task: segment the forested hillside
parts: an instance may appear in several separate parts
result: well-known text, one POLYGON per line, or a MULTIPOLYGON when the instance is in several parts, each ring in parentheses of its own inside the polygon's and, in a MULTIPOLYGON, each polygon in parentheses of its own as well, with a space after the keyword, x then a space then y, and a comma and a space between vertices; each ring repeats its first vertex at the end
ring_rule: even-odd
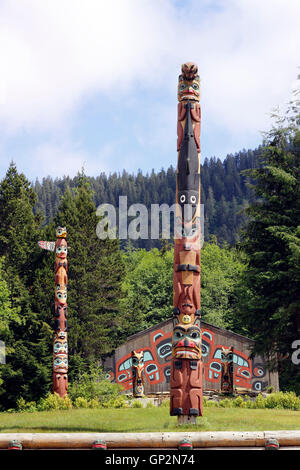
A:
MULTIPOLYGON (((254 193, 247 185, 247 178, 241 171, 258 167, 258 159, 261 149, 255 150, 244 150, 234 155, 228 155, 224 161, 215 158, 205 159, 201 169, 201 202, 204 206, 205 222, 205 239, 208 240, 211 235, 215 235, 220 243, 226 242, 230 244, 235 244, 239 238, 239 231, 245 222, 245 215, 242 210, 253 201, 254 193)), ((171 166, 166 170, 144 175, 139 170, 136 175, 128 174, 125 169, 120 175, 115 173, 108 175, 101 173, 98 177, 88 177, 91 187, 94 192, 94 201, 97 207, 103 203, 109 203, 118 208, 119 196, 127 196, 128 207, 134 203, 145 204, 149 209, 152 204, 167 204, 171 206, 175 202, 176 170, 171 166)), ((67 177, 53 180, 49 177, 37 182, 33 185, 38 197, 38 201, 35 207, 35 211, 41 211, 45 216, 45 224, 55 215, 62 196, 68 186, 72 188, 76 187, 78 177, 73 178, 67 177)), ((148 249, 160 246, 159 240, 137 240, 134 245, 148 249)))
MULTIPOLYGON (((147 175, 114 174, 88 178, 82 172, 75 178, 45 179, 32 185, 12 162, 0 184, 0 339, 6 343, 6 363, 0 366, 0 410, 14 407, 20 395, 27 401, 38 399, 50 390, 52 379, 52 353, 54 286, 53 257, 39 248, 37 240, 54 240, 56 225, 67 225, 69 256, 68 312, 70 365, 69 378, 71 383, 78 375, 126 340, 128 336, 172 316, 173 276, 173 242, 164 241, 156 248, 147 239, 143 249, 135 247, 130 241, 121 247, 118 239, 100 240, 95 233, 99 219, 95 208, 106 201, 118 207, 118 196, 128 196, 128 207, 133 203, 144 203, 148 208, 153 203, 174 204, 176 179, 174 167, 147 175)), ((263 148, 227 156, 223 163, 216 159, 205 160, 202 166, 202 202, 205 206, 205 236, 209 241, 204 244, 201 257, 201 307, 204 320, 255 339, 255 351, 277 360, 274 367, 279 368, 281 388, 300 392, 300 382, 298 356, 294 352, 300 337, 299 293, 300 271, 300 103, 299 99, 284 119, 266 135, 263 148), (242 241, 235 246, 243 226, 242 241), (247 184, 251 179, 255 183, 252 190, 247 184), (239 213, 244 206, 250 206, 244 214, 239 213)))

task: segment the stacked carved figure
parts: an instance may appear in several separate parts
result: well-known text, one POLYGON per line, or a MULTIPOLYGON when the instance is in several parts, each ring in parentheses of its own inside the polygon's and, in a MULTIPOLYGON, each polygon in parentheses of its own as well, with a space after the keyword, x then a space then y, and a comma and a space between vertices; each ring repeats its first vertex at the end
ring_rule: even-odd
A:
POLYGON ((179 417, 179 422, 196 422, 196 417, 203 414, 202 393, 201 331, 200 326, 200 241, 201 237, 200 210, 200 136, 201 110, 199 102, 200 98, 200 81, 197 64, 187 63, 182 66, 182 73, 179 77, 178 92, 178 110, 177 143, 178 159, 176 181, 176 210, 175 231, 173 293, 173 327, 170 406, 170 415, 179 417))
POLYGON ((143 351, 137 352, 139 351, 132 351, 131 353, 132 365, 133 387, 133 396, 137 398, 143 397, 144 395, 144 380, 143 376, 144 364, 144 353, 143 351))
POLYGON ((228 348, 222 347, 221 358, 221 365, 222 369, 221 378, 221 392, 227 394, 233 394, 234 390, 233 371, 233 353, 234 349, 232 345, 230 348, 228 348))
POLYGON ((51 251, 55 251, 55 309, 54 314, 55 318, 54 325, 55 335, 53 345, 53 392, 58 393, 60 397, 64 397, 67 393, 68 385, 68 354, 67 331, 67 288, 68 278, 67 273, 68 269, 67 260, 67 245, 66 238, 67 234, 65 226, 56 228, 56 241, 52 242, 42 241, 38 242, 40 247, 51 251))

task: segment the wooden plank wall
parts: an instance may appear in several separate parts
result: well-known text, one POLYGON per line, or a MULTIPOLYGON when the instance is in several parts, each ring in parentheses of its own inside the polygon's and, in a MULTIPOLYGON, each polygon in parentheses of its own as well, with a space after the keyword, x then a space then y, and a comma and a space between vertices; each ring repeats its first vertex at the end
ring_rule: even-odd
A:
MULTIPOLYGON (((129 337, 126 343, 117 348, 112 356, 105 358, 103 366, 111 380, 121 383, 126 391, 130 392, 132 388, 131 362, 130 357, 132 350, 144 350, 145 370, 145 394, 169 391, 169 379, 171 352, 171 338, 173 329, 172 320, 170 319, 146 330, 129 337)), ((235 386, 249 390, 262 391, 271 384, 278 391, 278 374, 267 370, 263 358, 255 357, 252 361, 249 357, 253 341, 245 337, 206 323, 202 321, 202 348, 204 383, 204 390, 219 390, 220 384, 220 358, 221 346, 234 347, 234 378, 235 386)))

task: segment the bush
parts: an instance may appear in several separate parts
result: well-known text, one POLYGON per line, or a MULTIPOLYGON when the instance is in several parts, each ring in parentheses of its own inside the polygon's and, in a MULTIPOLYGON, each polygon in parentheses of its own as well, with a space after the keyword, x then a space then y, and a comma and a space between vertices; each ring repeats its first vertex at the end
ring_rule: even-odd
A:
POLYGON ((207 407, 219 407, 219 403, 217 401, 213 400, 208 400, 204 402, 204 406, 207 407))
POLYGON ((263 398, 261 394, 259 394, 256 398, 254 404, 255 408, 261 409, 265 408, 265 399, 263 398))
POLYGON ((155 408, 155 406, 153 402, 152 401, 148 401, 146 405, 146 408, 155 408))
POLYGON ((276 392, 267 396, 265 400, 265 407, 270 409, 274 408, 281 409, 285 409, 300 410, 300 397, 297 397, 295 393, 293 392, 276 392))
POLYGON ((170 399, 164 399, 161 404, 160 406, 165 407, 170 407, 170 399))
POLYGON ((124 395, 119 395, 119 396, 115 398, 111 398, 110 400, 104 401, 101 403, 100 404, 101 407, 106 408, 127 408, 128 406, 126 399, 124 395))
POLYGON ((224 400, 220 400, 219 405, 220 407, 229 408, 233 407, 233 400, 228 399, 230 398, 225 398, 224 400))
POLYGON ((137 400, 133 400, 132 404, 131 405, 132 408, 143 408, 143 403, 141 401, 137 400))
POLYGON ((62 398, 56 393, 52 393, 54 394, 49 393, 46 397, 41 399, 37 406, 37 410, 40 411, 56 410, 71 409, 72 407, 72 403, 71 399, 67 396, 63 398, 62 398))
POLYGON ((100 404, 99 400, 94 398, 95 399, 91 399, 88 403, 88 408, 92 408, 93 409, 97 408, 101 408, 101 404, 100 404))
POLYGON ((20 412, 33 412, 37 411, 37 407, 36 402, 32 401, 30 402, 26 402, 23 397, 19 397, 21 398, 17 399, 17 411, 20 412))
POLYGON ((70 397, 73 402, 78 398, 83 398, 89 401, 96 399, 100 401, 101 404, 106 402, 112 400, 116 399, 119 395, 122 388, 119 384, 113 384, 108 380, 104 378, 104 374, 100 367, 91 367, 88 371, 80 374, 77 380, 69 385, 68 393, 70 397))
POLYGON ((76 408, 88 408, 88 400, 82 397, 78 397, 75 399, 74 406, 76 408))
POLYGON ((244 403, 243 397, 239 396, 232 401, 232 405, 235 407, 239 407, 239 408, 243 407, 244 403))

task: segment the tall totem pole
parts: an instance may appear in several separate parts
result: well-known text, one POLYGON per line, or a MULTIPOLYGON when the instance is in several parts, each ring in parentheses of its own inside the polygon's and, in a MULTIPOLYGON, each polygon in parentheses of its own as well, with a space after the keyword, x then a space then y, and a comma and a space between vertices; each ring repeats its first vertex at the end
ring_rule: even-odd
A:
POLYGON ((200 98, 200 81, 197 65, 189 62, 182 65, 182 73, 179 77, 178 92, 178 103, 177 143, 178 159, 176 179, 176 209, 173 290, 173 330, 171 375, 170 412, 171 416, 178 416, 178 423, 182 424, 187 422, 196 423, 197 416, 203 415, 202 385, 201 338, 200 321, 201 314, 200 305, 200 205, 200 136, 201 110, 199 102, 200 98))
POLYGON ((66 239, 67 233, 65 227, 57 227, 56 234, 57 238, 55 242, 39 241, 38 243, 41 248, 51 251, 55 251, 55 308, 54 313, 55 319, 54 323, 55 335, 53 345, 53 392, 57 392, 61 398, 67 395, 68 383, 68 355, 67 332, 67 288, 68 278, 67 273, 68 269, 67 260, 67 244, 66 239))

